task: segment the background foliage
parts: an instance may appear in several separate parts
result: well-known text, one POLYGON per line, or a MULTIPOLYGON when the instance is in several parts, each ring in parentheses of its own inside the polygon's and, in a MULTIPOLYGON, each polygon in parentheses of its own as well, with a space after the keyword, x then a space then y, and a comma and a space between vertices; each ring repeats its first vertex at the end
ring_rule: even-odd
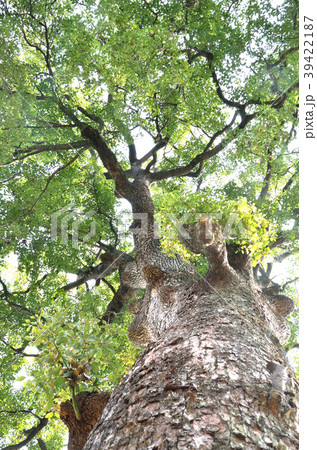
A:
MULTIPOLYGON (((1 272, 0 317, 3 324, 0 335, 1 380, 0 385, 0 432, 3 445, 19 442, 25 438, 25 432, 45 416, 50 422, 41 433, 48 449, 62 448, 65 430, 58 418, 59 403, 70 396, 70 385, 83 390, 112 389, 133 363, 139 351, 127 339, 127 327, 132 318, 126 309, 109 325, 100 326, 99 321, 114 293, 108 284, 81 286, 71 291, 61 289, 81 271, 96 265, 103 245, 109 244, 134 255, 126 204, 115 195, 113 181, 108 179, 96 152, 83 144, 76 118, 100 129, 124 170, 129 169, 128 146, 135 142, 138 158, 151 154, 145 163, 154 174, 186 166, 196 157, 222 142, 223 149, 185 175, 159 178, 152 188, 157 217, 160 221, 163 247, 166 252, 179 252, 192 260, 202 275, 206 267, 203 258, 195 258, 182 248, 175 231, 175 218, 189 223, 197 213, 221 213, 219 220, 225 227, 233 213, 238 220, 230 226, 228 240, 236 242, 252 254, 255 271, 283 284, 284 292, 298 302, 293 282, 296 278, 298 215, 298 167, 296 142, 297 106, 297 0, 276 2, 251 0, 234 1, 122 0, 59 0, 55 1, 3 0, 0 7, 2 39, 0 49, 0 168, 0 258, 1 272), (52 239, 52 216, 62 209, 56 238, 52 239), (67 233, 62 233, 60 219, 69 213, 67 233), (73 224, 78 220, 78 238, 73 224), (93 235, 87 238, 93 224, 95 228, 93 235), (245 123, 246 112, 252 119, 245 123), (273 260, 278 269, 272 269, 273 260)), ((289 348, 296 344, 298 315, 296 310, 290 318, 292 333, 289 348)), ((119 286, 119 277, 117 272, 106 279, 115 291, 119 286)), ((26 448, 39 448, 34 439, 26 448)))

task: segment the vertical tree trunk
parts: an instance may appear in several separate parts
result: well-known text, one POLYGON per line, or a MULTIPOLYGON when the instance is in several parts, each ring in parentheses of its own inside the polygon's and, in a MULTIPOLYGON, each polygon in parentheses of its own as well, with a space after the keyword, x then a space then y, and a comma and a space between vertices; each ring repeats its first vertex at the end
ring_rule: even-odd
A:
MULTIPOLYGON (((205 281, 194 282, 189 286, 179 287, 176 295, 172 293, 166 300, 170 304, 164 313, 161 300, 159 314, 163 323, 165 314, 172 314, 172 318, 159 338, 139 358, 134 366, 111 395, 109 402, 85 446, 85 450, 109 449, 226 449, 230 448, 253 449, 298 449, 296 426, 297 383, 288 365, 280 341, 286 340, 285 329, 281 324, 284 319, 272 306, 272 302, 253 286, 234 277, 228 283, 218 283, 215 288, 205 281)), ((159 288, 152 287, 151 296, 163 297, 159 295, 159 288)))
POLYGON ((149 224, 145 229, 137 219, 133 225, 140 230, 135 234, 136 261, 138 268, 143 275, 147 285, 143 299, 132 303, 131 312, 136 316, 129 328, 130 339, 137 345, 147 349, 113 392, 107 405, 85 445, 84 450, 113 449, 226 449, 230 448, 255 449, 298 449, 296 419, 297 384, 284 356, 282 345, 288 338, 288 330, 285 318, 292 308, 292 301, 282 296, 268 297, 253 280, 250 257, 225 244, 221 226, 206 217, 196 223, 185 227, 187 234, 180 239, 192 252, 204 254, 210 264, 204 279, 198 279, 190 265, 183 264, 180 258, 170 258, 161 253, 159 240, 154 237, 153 206, 148 188, 141 180, 134 184, 136 192, 140 191, 132 203, 134 214, 144 210, 149 224))

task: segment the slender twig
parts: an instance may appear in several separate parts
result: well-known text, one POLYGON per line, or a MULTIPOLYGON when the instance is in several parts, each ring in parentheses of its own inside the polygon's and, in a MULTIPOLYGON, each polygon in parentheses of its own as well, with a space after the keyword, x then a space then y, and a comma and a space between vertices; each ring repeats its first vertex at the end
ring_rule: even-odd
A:
POLYGON ((50 183, 52 180, 57 174, 65 169, 75 162, 85 150, 85 148, 81 150, 80 150, 73 158, 64 165, 56 170, 47 178, 45 187, 44 188, 41 193, 29 209, 22 216, 18 217, 15 221, 16 222, 24 218, 31 213, 34 209, 36 205, 41 199, 48 188, 50 183))
POLYGON ((12 95, 14 91, 11 88, 9 84, 6 80, 2 75, 0 72, 0 78, 3 82, 6 88, 10 95, 12 95))
POLYGON ((268 148, 267 151, 267 167, 266 174, 264 179, 262 188, 258 198, 258 200, 264 200, 266 197, 267 196, 270 184, 270 182, 272 175, 272 166, 271 161, 272 157, 272 153, 270 148, 268 148))
POLYGON ((83 140, 78 141, 74 142, 59 144, 50 144, 42 145, 38 144, 28 147, 24 149, 20 149, 15 151, 15 155, 17 155, 25 153, 29 153, 35 151, 43 152, 44 151, 57 151, 75 149, 79 149, 85 146, 87 147, 87 141, 83 140))
POLYGON ((13 347, 4 340, 5 339, 0 338, 1 343, 2 342, 8 347, 16 354, 18 354, 25 357, 36 357, 39 355, 37 354, 28 354, 24 352, 24 350, 26 347, 15 348, 13 347))
POLYGON ((75 387, 71 386, 70 387, 72 402, 72 404, 75 414, 76 419, 79 421, 81 421, 81 415, 77 405, 75 391, 75 387))
POLYGON ((20 414, 18 413, 25 414, 31 414, 39 420, 41 420, 41 418, 31 410, 21 409, 23 410, 0 410, 0 413, 15 414, 20 414))
POLYGON ((102 281, 110 288, 114 295, 115 293, 116 295, 116 291, 115 289, 112 285, 106 278, 102 278, 102 281))
POLYGON ((12 297, 12 295, 8 290, 6 285, 0 276, 0 284, 2 285, 4 293, 3 295, 0 295, 0 299, 4 300, 9 306, 14 307, 26 312, 27 313, 35 316, 36 314, 34 311, 22 305, 16 303, 9 300, 9 297, 12 297))
POLYGON ((281 288, 281 291, 284 291, 287 285, 294 283, 296 283, 298 281, 299 277, 297 277, 284 283, 281 288))
POLYGON ((282 193, 284 193, 293 183, 295 179, 298 174, 295 172, 289 179, 282 189, 282 193))
POLYGON ((1 180, 0 183, 1 184, 5 184, 12 180, 13 179, 17 176, 21 174, 22 173, 18 171, 18 172, 15 173, 11 176, 5 180, 1 180))

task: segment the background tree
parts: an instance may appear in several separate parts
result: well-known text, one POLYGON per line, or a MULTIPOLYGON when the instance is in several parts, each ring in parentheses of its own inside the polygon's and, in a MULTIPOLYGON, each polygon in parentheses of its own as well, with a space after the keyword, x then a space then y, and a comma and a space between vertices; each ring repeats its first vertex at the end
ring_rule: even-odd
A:
POLYGON ((86 448, 148 448, 156 445, 165 448, 272 448, 298 448, 295 427, 297 384, 286 360, 282 344, 290 349, 296 342, 297 310, 291 314, 295 292, 298 218, 296 125, 298 119, 297 28, 298 2, 220 1, 66 1, 39 2, 27 1, 0 2, 3 40, 0 50, 1 142, 1 318, 5 325, 1 333, 1 429, 5 448, 62 448, 64 430, 59 415, 70 429, 70 446, 82 446, 92 425, 88 411, 102 409, 108 400, 108 394, 134 362, 142 347, 147 349, 111 396, 97 431, 92 434, 86 448), (289 273, 277 285, 275 263, 283 262, 289 273), (289 333, 286 318, 293 324, 289 333))

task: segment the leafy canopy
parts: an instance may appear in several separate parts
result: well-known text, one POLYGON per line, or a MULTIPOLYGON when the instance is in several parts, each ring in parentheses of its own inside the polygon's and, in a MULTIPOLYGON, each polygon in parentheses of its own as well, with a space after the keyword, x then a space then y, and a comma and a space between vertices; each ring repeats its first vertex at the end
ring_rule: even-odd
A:
MULTIPOLYGON (((164 252, 179 252, 192 259, 202 275, 206 266, 204 260, 188 253, 177 240, 175 219, 187 224, 200 214, 211 213, 228 229, 228 240, 237 243, 252 255, 256 273, 270 277, 272 262, 288 258, 296 264, 298 218, 297 197, 298 168, 296 142, 298 96, 297 49, 297 2, 289 0, 278 2, 251 0, 238 1, 190 0, 134 0, 57 0, 53 1, 3 0, 1 4, 0 93, 2 113, 0 119, 0 211, 0 253, 1 275, 0 316, 4 324, 0 336, 1 379, 0 397, 1 401, 0 426, 4 444, 25 440, 24 431, 38 423, 39 418, 47 417, 50 423, 40 432, 49 450, 63 447, 58 417, 59 403, 70 396, 70 389, 111 389, 133 362, 138 352, 127 339, 127 327, 132 318, 125 308, 111 325, 101 325, 99 320, 120 284, 118 272, 111 274, 105 283, 87 288, 83 285, 68 291, 62 289, 80 271, 97 265, 100 252, 108 244, 133 255, 132 238, 128 231, 129 217, 97 153, 80 135, 83 122, 98 129, 128 175, 135 159, 152 175, 151 192, 160 224, 164 252), (60 220, 68 215, 64 228, 60 220)), ((291 267, 285 288, 291 296, 296 294, 290 282, 295 276, 291 267)), ((296 342, 297 312, 293 318, 292 344, 296 342)), ((26 444, 31 449, 37 445, 34 440, 26 444)))

